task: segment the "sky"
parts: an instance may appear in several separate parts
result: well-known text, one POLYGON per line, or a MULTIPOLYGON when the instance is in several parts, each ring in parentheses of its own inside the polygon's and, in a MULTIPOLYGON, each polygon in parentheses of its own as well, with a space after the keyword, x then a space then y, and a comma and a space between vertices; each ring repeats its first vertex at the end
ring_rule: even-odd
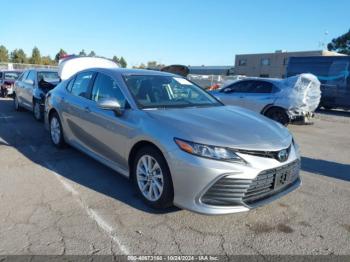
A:
POLYGON ((70 54, 78 54, 83 48, 87 53, 92 50, 98 55, 108 57, 115 55, 124 57, 130 66, 155 60, 164 64, 207 65, 233 65, 235 54, 270 52, 277 50, 298 51, 323 49, 321 43, 327 43, 333 38, 350 30, 350 0, 331 1, 327 0, 178 0, 33 0, 0 0, 1 14, 9 14, 0 16, 0 45, 5 45, 10 51, 16 48, 22 48, 29 56, 33 47, 37 46, 43 55, 54 57, 61 47, 70 54))

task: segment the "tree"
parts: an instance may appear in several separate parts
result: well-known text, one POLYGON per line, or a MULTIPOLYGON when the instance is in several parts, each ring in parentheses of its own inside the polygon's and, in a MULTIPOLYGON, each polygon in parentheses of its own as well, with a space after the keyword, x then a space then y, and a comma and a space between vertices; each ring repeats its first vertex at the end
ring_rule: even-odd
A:
POLYGON ((55 59, 56 63, 58 63, 60 58, 61 58, 67 55, 66 51, 65 51, 61 48, 57 54, 56 53, 55 59))
POLYGON ((165 66, 166 65, 160 64, 159 65, 157 61, 156 61, 149 61, 147 64, 147 68, 154 69, 159 69, 165 66))
POLYGON ((86 56, 85 50, 83 49, 79 52, 79 56, 86 56))
POLYGON ((336 52, 348 55, 350 55, 350 29, 348 32, 332 40, 327 46, 328 50, 331 51, 336 51, 336 52))
POLYGON ((39 49, 36 47, 34 47, 32 51, 32 55, 30 59, 30 63, 33 64, 41 64, 41 55, 39 49))
POLYGON ((126 68, 127 67, 127 63, 125 59, 122 57, 119 59, 119 63, 122 68, 126 68))
POLYGON ((25 52, 24 53, 23 49, 16 49, 12 52, 11 53, 11 62, 16 63, 27 63, 27 58, 25 52))
POLYGON ((1 45, 0 48, 0 62, 8 62, 9 60, 9 55, 8 51, 5 46, 1 45))
POLYGON ((96 55, 94 51, 92 51, 87 55, 90 57, 95 57, 96 55))
POLYGON ((120 64, 120 61, 118 57, 117 56, 113 56, 112 61, 113 61, 118 64, 120 64))
POLYGON ((52 58, 48 55, 49 56, 43 56, 41 59, 41 63, 44 65, 55 65, 56 61, 55 63, 55 60, 51 59, 52 58))

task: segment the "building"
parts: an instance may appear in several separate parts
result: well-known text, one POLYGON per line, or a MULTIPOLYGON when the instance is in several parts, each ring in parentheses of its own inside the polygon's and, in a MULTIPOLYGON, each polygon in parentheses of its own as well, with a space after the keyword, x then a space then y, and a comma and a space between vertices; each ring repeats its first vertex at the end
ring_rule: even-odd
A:
POLYGON ((248 54, 244 54, 236 55, 235 60, 235 75, 242 75, 258 77, 285 78, 286 66, 287 66, 289 57, 319 56, 334 56, 343 55, 338 53, 324 50, 312 51, 288 52, 283 50, 279 50, 274 53, 248 54))
POLYGON ((229 75, 233 74, 233 70, 234 70, 233 66, 188 66, 189 70, 189 74, 200 75, 229 75))

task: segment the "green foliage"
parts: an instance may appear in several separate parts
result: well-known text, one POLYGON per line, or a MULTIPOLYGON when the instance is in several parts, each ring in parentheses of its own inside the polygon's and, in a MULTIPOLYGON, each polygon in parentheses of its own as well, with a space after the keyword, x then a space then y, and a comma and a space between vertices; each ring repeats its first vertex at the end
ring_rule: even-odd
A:
POLYGON ((9 55, 8 51, 5 46, 1 45, 0 48, 0 62, 8 62, 9 60, 9 55))
POLYGON ((28 62, 25 52, 24 53, 23 49, 16 49, 12 51, 10 57, 11 55, 11 62, 16 63, 26 63, 28 62))
POLYGON ((87 55, 90 57, 95 57, 96 55, 97 54, 93 51, 92 51, 87 55))
POLYGON ((112 61, 113 61, 118 64, 120 64, 120 61, 118 57, 117 56, 113 56, 112 61))
POLYGON ((127 63, 125 59, 122 57, 119 59, 119 63, 122 68, 126 68, 127 67, 127 63))
POLYGON ((46 65, 55 65, 56 63, 56 61, 50 58, 52 57, 48 56, 42 56, 41 59, 41 64, 46 65))
POLYGON ((83 49, 79 52, 79 56, 86 56, 85 50, 83 49))
POLYGON ((32 55, 29 61, 30 61, 31 64, 41 64, 41 55, 39 49, 36 47, 34 47, 32 51, 32 55))
POLYGON ((350 29, 348 32, 332 40, 327 46, 329 51, 336 51, 336 52, 348 55, 350 55, 350 29))
POLYGON ((60 58, 66 55, 67 55, 66 51, 65 51, 61 48, 57 54, 56 53, 55 59, 56 63, 58 63, 60 58))

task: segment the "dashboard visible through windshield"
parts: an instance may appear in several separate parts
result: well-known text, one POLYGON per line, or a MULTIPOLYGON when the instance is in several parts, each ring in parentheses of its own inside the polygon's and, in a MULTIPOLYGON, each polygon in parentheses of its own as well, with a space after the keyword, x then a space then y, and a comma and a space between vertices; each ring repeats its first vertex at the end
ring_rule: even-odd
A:
POLYGON ((171 108, 194 107, 222 106, 222 104, 203 90, 186 79, 179 77, 156 75, 127 75, 123 77, 138 106, 143 109, 152 108, 171 108))

